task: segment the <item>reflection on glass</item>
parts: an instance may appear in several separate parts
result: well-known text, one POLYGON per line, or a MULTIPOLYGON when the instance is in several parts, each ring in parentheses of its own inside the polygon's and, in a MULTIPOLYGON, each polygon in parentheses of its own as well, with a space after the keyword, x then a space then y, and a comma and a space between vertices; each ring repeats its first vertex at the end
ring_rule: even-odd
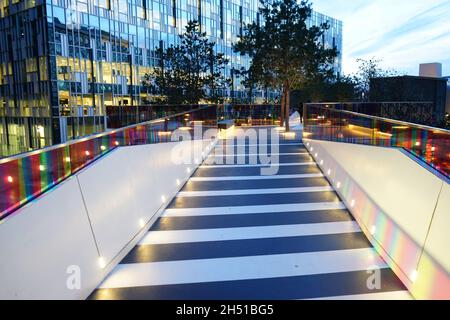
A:
MULTIPOLYGON (((193 127, 196 120, 202 120, 202 129, 217 128, 216 106, 205 106, 165 117, 161 119, 142 123, 73 141, 69 143, 55 146, 8 158, 0 159, 0 220, 4 218, 22 205, 32 200, 93 161, 117 147, 124 146, 165 142, 171 141, 171 133, 178 128, 193 127), (161 135, 160 132, 169 132, 170 134, 161 135)), ((71 129, 76 130, 75 126, 86 131, 82 134, 88 134, 96 131, 95 125, 100 125, 91 121, 80 125, 76 123, 67 123, 71 129)), ((48 134, 43 126, 36 126, 35 130, 41 139, 45 139, 48 134)), ((24 136, 24 132, 17 131, 17 135, 24 136)), ((191 138, 200 138, 195 136, 191 138)))
POLYGON ((403 148, 446 176, 450 178, 450 131, 446 130, 413 124, 342 110, 331 109, 325 106, 311 104, 306 106, 304 133, 305 138, 371 145, 379 146, 403 148))

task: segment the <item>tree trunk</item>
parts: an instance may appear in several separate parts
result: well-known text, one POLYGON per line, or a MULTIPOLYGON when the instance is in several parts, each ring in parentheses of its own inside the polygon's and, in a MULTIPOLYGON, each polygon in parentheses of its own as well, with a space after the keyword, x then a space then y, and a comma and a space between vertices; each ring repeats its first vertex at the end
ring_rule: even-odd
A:
POLYGON ((285 108, 285 92, 284 88, 282 89, 281 102, 280 120, 280 126, 282 127, 284 126, 285 108))
POLYGON ((290 114, 290 89, 288 88, 286 88, 285 93, 286 97, 285 108, 285 114, 286 128, 286 132, 289 132, 290 130, 289 122, 290 114))

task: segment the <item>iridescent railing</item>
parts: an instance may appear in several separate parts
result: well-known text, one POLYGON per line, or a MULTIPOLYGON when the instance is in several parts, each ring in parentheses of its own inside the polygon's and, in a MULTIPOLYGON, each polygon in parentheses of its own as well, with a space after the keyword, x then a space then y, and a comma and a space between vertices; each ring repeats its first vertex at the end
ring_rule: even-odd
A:
POLYGON ((325 106, 337 110, 349 111, 367 115, 405 122, 434 127, 439 127, 443 126, 444 114, 435 111, 436 107, 434 102, 418 101, 420 102, 405 102, 364 102, 330 103, 310 103, 307 105, 325 106))
POLYGON ((240 126, 269 125, 279 125, 281 106, 277 104, 221 104, 217 105, 151 105, 129 106, 107 106, 106 111, 109 128, 119 128, 141 122, 168 116, 182 112, 187 109, 193 109, 210 106, 217 107, 217 112, 219 120, 226 120, 233 119, 236 125, 240 126))
POLYGON ((187 110, 193 110, 214 105, 191 105, 181 104, 179 105, 149 105, 127 106, 107 106, 105 107, 108 125, 108 128, 120 128, 135 124, 171 116, 172 115, 181 113, 187 110))
POLYGON ((233 105, 219 105, 217 113, 218 113, 218 119, 223 120, 233 119, 236 125, 241 126, 248 126, 271 125, 280 125, 280 120, 281 106, 276 104, 263 104, 259 105, 253 104, 252 105, 246 104, 237 104, 233 105))
POLYGON ((196 121, 202 121, 202 129, 205 130, 212 127, 217 127, 216 107, 207 106, 167 117, 91 136, 43 149, 6 158, 0 160, 0 220, 4 218, 20 207, 43 193, 68 177, 117 147, 124 146, 167 142, 171 140, 171 132, 179 128, 192 129, 196 121))
POLYGON ((324 140, 380 146, 403 148, 444 175, 450 178, 450 131, 448 130, 430 127, 394 120, 352 112, 344 110, 338 110, 327 107, 325 105, 311 104, 306 104, 304 108, 304 137, 311 139, 324 140))

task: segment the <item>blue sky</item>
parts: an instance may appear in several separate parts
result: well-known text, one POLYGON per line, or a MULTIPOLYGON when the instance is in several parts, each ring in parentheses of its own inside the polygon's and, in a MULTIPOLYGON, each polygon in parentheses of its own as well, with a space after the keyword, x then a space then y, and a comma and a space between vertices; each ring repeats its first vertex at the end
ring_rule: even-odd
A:
POLYGON ((346 74, 354 72, 357 68, 356 59, 376 57, 383 59, 382 66, 386 68, 392 68, 402 73, 413 75, 418 75, 419 64, 429 62, 442 62, 444 76, 450 76, 450 0, 312 0, 314 10, 344 21, 344 28, 343 69, 346 74))

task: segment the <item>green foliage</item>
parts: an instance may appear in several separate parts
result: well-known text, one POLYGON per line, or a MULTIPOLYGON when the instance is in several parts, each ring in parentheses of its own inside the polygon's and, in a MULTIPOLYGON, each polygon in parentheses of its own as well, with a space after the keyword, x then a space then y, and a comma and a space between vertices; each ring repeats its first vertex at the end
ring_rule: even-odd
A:
POLYGON ((256 22, 245 26, 244 33, 239 42, 235 44, 234 50, 242 55, 247 55, 252 59, 250 68, 246 72, 247 78, 251 85, 258 85, 263 88, 269 87, 281 89, 287 109, 283 116, 289 117, 289 99, 290 91, 294 89, 302 89, 313 80, 328 78, 333 75, 332 63, 337 55, 336 48, 327 48, 321 43, 322 37, 329 27, 328 23, 317 26, 309 26, 309 19, 312 14, 311 4, 306 0, 299 3, 295 0, 261 0, 262 6, 260 12, 264 22, 260 25, 256 22))
POLYGON ((357 90, 355 80, 350 77, 340 77, 329 86, 329 95, 327 99, 328 101, 345 102, 352 102, 357 94, 357 90))
POLYGON ((338 79, 313 81, 309 83, 301 90, 294 90, 292 93, 292 101, 293 105, 300 105, 301 103, 312 102, 349 102, 354 101, 357 91, 356 84, 352 77, 339 77, 338 79))
POLYGON ((369 101, 370 79, 374 78, 385 77, 390 77, 399 75, 398 71, 392 70, 387 70, 380 67, 380 63, 382 62, 382 59, 378 59, 374 57, 368 60, 360 59, 356 60, 359 65, 358 70, 354 76, 353 74, 353 80, 356 84, 357 91, 356 95, 358 100, 365 101, 369 101))
POLYGON ((200 31, 200 27, 198 21, 189 21, 184 34, 180 35, 180 44, 176 46, 171 46, 168 48, 157 48, 157 52, 160 58, 160 65, 156 68, 152 74, 146 74, 144 80, 144 85, 152 91, 160 95, 166 103, 173 104, 180 104, 185 103, 192 104, 196 104, 203 100, 212 102, 216 102, 219 99, 218 90, 228 88, 230 81, 224 75, 224 68, 228 62, 222 53, 215 54, 214 49, 215 43, 211 42, 207 39, 206 34, 200 31))
POLYGON ((264 22, 261 26, 255 22, 245 27, 243 36, 235 46, 235 51, 248 55, 253 59, 248 72, 252 79, 264 86, 298 88, 305 84, 312 78, 325 75, 332 75, 331 64, 337 55, 335 48, 327 49, 321 43, 322 34, 330 27, 326 24, 308 27, 308 20, 312 13, 311 5, 307 0, 299 3, 295 0, 287 0, 269 1, 262 1, 263 6, 260 10, 264 22))
POLYGON ((359 66, 358 70, 354 75, 335 78, 318 78, 310 82, 300 91, 294 91, 293 98, 296 104, 307 102, 340 102, 363 101, 368 101, 370 97, 370 79, 380 77, 389 77, 399 75, 395 70, 386 70, 380 67, 381 59, 372 58, 368 60, 361 59, 357 59, 359 66))

